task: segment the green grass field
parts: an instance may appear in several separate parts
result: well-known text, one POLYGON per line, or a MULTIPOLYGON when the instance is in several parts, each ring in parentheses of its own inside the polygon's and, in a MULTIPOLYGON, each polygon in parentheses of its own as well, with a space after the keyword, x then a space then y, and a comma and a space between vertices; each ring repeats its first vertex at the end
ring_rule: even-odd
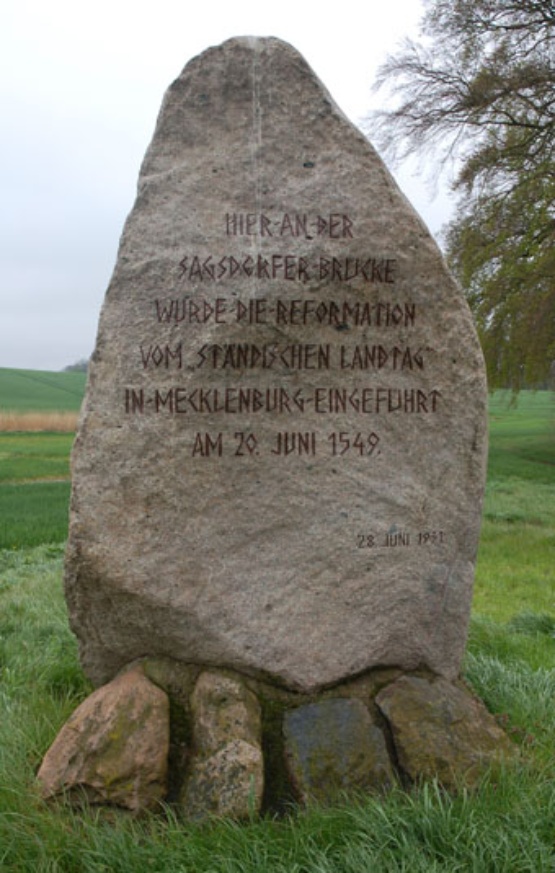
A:
POLYGON ((79 410, 84 392, 86 377, 85 373, 72 373, 0 368, 0 411, 37 412, 55 411, 60 412, 79 410))
MULTIPOLYGON (((67 520, 70 489, 69 455, 74 436, 72 433, 48 433, 3 432, 0 428, 0 549, 15 549, 47 543, 61 543, 67 538, 67 520)), ((49 372, 0 368, 0 411, 24 413, 78 412, 84 394, 86 375, 81 373, 49 372)))
POLYGON ((499 393, 493 397, 490 407, 490 448, 483 522, 477 568, 474 602, 474 612, 502 621, 527 610, 555 612, 555 396, 549 392, 523 392, 516 407, 510 407, 510 396, 499 393))
POLYGON ((69 629, 61 582, 69 487, 68 456, 72 435, 0 434, 0 871, 8 873, 348 873, 456 873, 522 873, 554 873, 555 862, 555 399, 549 392, 523 393, 515 409, 500 393, 491 398, 490 461, 465 676, 522 750, 521 763, 485 782, 475 792, 449 796, 433 783, 381 797, 365 797, 328 809, 295 810, 281 820, 262 819, 238 825, 226 821, 198 827, 182 821, 171 811, 137 820, 123 814, 45 806, 37 795, 33 778, 43 756, 64 721, 90 689, 79 667, 75 641, 69 629))
POLYGON ((67 534, 70 487, 69 456, 74 434, 34 433, 0 433, 0 549, 15 549, 47 543, 59 543, 65 541, 67 534))

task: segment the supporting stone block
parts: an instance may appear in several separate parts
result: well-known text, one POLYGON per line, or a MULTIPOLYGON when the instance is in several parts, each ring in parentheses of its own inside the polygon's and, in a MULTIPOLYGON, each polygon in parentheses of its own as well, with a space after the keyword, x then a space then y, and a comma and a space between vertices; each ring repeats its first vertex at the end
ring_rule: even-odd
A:
POLYGON ((166 693, 149 681, 139 668, 121 674, 108 684, 98 689, 83 702, 65 724, 44 759, 37 777, 45 799, 66 796, 78 803, 84 799, 91 803, 119 806, 133 811, 156 809, 167 793, 169 734, 169 702, 166 693))
POLYGON ((311 799, 328 802, 341 792, 357 790, 370 791, 390 786, 395 779, 389 758, 383 732, 372 720, 367 709, 360 701, 337 698, 299 707, 287 713, 284 720, 284 730, 286 741, 286 757, 291 780, 298 798, 305 802, 311 799))

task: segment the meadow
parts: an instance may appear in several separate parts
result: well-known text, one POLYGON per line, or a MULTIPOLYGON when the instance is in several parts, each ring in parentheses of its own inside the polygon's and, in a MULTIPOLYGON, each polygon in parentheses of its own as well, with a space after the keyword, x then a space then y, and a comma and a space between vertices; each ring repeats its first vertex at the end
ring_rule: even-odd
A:
POLYGON ((85 373, 58 373, 0 368, 0 550, 63 542, 67 535, 67 511, 70 489, 69 455, 85 386, 85 373))
MULTIPOLYGON (((555 861, 555 397, 548 392, 524 392, 514 407, 508 395, 493 395, 490 410, 490 459, 472 621, 463 674, 520 748, 520 761, 502 773, 488 775, 476 791, 448 795, 434 782, 415 787, 409 792, 395 790, 386 796, 353 797, 332 808, 293 809, 284 818, 194 825, 183 822, 172 808, 138 820, 119 812, 86 809, 78 813, 62 805, 48 806, 39 799, 34 780, 40 760, 66 718, 91 689, 79 666, 75 641, 68 626, 61 579, 69 493, 69 455, 72 433, 0 432, 0 870, 12 873, 143 873, 334 873, 470 871, 554 873, 555 861)), ((19 412, 33 411, 21 401, 19 412)), ((0 406, 4 408, 0 370, 0 406)))
POLYGON ((0 368, 0 432, 73 432, 76 426, 78 413, 85 388, 86 374, 79 372, 53 372, 0 368))

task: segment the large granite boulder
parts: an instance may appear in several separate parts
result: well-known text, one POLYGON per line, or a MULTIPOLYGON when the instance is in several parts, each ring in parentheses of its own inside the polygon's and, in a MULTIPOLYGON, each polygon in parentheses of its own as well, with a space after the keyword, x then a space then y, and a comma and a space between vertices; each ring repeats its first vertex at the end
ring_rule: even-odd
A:
POLYGON ((198 665, 230 668, 302 691, 318 690, 378 666, 411 669, 422 666, 450 678, 457 676, 466 638, 479 528, 486 453, 486 388, 482 356, 467 305, 432 238, 365 137, 345 117, 301 56, 281 40, 235 38, 194 58, 168 90, 139 177, 137 200, 126 224, 103 310, 72 462, 73 486, 65 585, 72 626, 78 638, 83 666, 94 683, 108 682, 122 666, 140 656, 166 656, 198 665))

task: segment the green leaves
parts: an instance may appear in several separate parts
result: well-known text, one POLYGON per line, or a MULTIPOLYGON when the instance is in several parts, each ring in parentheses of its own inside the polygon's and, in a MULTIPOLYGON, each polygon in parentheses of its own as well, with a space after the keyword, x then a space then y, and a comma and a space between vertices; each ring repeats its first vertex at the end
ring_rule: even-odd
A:
POLYGON ((517 390, 527 385, 537 385, 547 378, 551 361, 555 356, 555 253, 554 240, 555 222, 551 212, 555 190, 555 181, 548 173, 536 172, 532 174, 521 174, 519 181, 508 193, 487 191, 470 199, 466 207, 461 207, 446 236, 448 257, 451 267, 463 285, 476 320, 487 364, 490 386, 510 386, 517 390))
POLYGON ((555 352, 555 46, 555 10, 550 0, 431 0, 422 23, 422 44, 408 43, 399 55, 389 58, 379 74, 377 86, 387 85, 400 100, 396 107, 377 114, 378 142, 394 159, 408 155, 414 148, 439 154, 442 163, 451 162, 457 167, 453 187, 461 193, 458 210, 446 233, 448 260, 466 293, 478 324, 492 387, 545 384, 555 352))

